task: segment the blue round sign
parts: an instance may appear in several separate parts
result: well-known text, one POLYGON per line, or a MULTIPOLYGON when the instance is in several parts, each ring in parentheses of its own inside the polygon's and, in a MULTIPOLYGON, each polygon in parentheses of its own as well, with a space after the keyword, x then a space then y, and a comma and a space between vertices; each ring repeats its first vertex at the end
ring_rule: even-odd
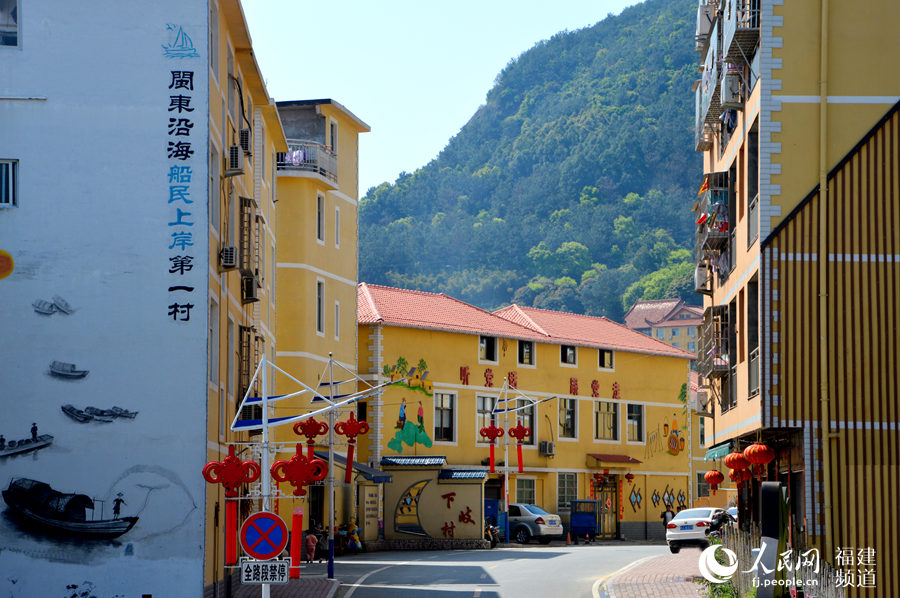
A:
POLYGON ((283 552, 288 540, 288 532, 286 524, 277 514, 263 511, 251 515, 243 524, 240 531, 240 538, 241 546, 247 554, 258 560, 267 560, 277 557, 283 552))

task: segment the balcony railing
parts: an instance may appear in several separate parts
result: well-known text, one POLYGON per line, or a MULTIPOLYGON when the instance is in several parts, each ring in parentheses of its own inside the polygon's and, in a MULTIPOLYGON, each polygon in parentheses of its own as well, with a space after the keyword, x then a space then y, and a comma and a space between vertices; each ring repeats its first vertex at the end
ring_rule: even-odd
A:
POLYGON ((721 61, 719 43, 719 23, 716 21, 709 39, 709 48, 703 64, 703 69, 700 87, 700 116, 698 124, 702 122, 712 126, 716 124, 721 110, 719 103, 719 66, 721 61))
POLYGON ((754 396, 759 394, 760 382, 759 347, 755 347, 750 353, 749 368, 749 392, 748 396, 754 396))
POLYGON ((317 142, 288 139, 288 152, 278 152, 277 157, 277 165, 279 169, 311 172, 316 173, 333 182, 337 183, 337 155, 328 147, 317 142))
POLYGON ((714 306, 707 309, 704 314, 703 321, 701 325, 698 356, 698 373, 702 376, 709 378, 726 376, 729 372, 729 327, 727 306, 714 306))
POLYGON ((703 116, 701 112, 702 100, 702 88, 698 86, 695 96, 695 151, 706 151, 712 149, 713 133, 712 127, 703 121, 703 116))
POLYGON ((697 52, 706 52, 710 38, 710 34, 716 15, 716 4, 715 0, 700 0, 698 5, 697 18, 695 37, 695 48, 697 52))
POLYGON ((759 235, 759 195, 757 194, 751 201, 749 205, 748 232, 748 248, 755 241, 756 241, 759 235))
POLYGON ((761 0, 724 0, 722 19, 723 55, 727 61, 749 63, 759 39, 760 21, 760 6, 761 0))

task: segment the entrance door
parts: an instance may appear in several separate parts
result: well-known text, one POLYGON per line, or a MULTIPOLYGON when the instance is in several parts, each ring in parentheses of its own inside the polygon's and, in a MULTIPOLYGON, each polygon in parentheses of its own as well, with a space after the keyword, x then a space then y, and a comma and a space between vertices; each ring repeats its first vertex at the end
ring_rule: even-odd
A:
POLYGON ((598 537, 606 539, 618 539, 618 489, 617 484, 614 479, 604 481, 598 490, 597 496, 600 503, 599 526, 598 537))
POLYGON ((310 485, 308 489, 309 523, 310 529, 314 529, 314 525, 319 524, 324 528, 327 524, 324 520, 324 486, 320 485, 310 485))

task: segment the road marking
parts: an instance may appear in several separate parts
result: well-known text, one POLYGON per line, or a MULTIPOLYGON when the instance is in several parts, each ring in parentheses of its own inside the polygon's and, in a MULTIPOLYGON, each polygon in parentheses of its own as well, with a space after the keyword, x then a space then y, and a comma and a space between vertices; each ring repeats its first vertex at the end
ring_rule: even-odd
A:
POLYGON ((363 575, 353 584, 349 584, 350 590, 345 594, 344 598, 350 598, 357 587, 370 576, 376 573, 380 572, 389 568, 393 566, 409 564, 412 561, 405 561, 401 562, 396 562, 372 571, 363 575))
POLYGON ((612 573, 597 579, 592 586, 592 594, 593 598, 600 598, 599 590, 602 584, 604 593, 609 598, 616 598, 615 592, 610 588, 607 587, 608 584, 627 571, 648 560, 655 558, 660 555, 653 555, 637 560, 622 568, 612 573))
MULTIPOLYGON (((416 585, 398 584, 396 585, 377 583, 371 584, 362 584, 362 587, 378 589, 405 590, 436 591, 471 592, 476 592, 480 593, 484 587, 476 584, 445 584, 423 585, 416 585)), ((357 583, 352 584, 344 584, 344 586, 352 589, 344 596, 349 597, 354 590, 361 585, 357 583)), ((499 584, 486 584, 487 587, 500 588, 499 584)))

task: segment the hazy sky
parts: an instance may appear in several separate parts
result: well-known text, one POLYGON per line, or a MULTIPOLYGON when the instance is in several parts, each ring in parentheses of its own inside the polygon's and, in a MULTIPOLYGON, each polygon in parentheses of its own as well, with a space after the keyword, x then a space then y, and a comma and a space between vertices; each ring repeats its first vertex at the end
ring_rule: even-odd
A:
POLYGON ((401 171, 412 172, 432 160, 483 103, 498 73, 512 59, 542 40, 562 30, 574 30, 589 26, 637 2, 633 0, 557 0, 553 2, 530 0, 382 0, 332 0, 314 3, 297 0, 244 0, 243 4, 258 61, 271 96, 278 101, 329 98, 338 101, 373 129, 360 137, 360 196, 381 182, 393 182, 401 171))

